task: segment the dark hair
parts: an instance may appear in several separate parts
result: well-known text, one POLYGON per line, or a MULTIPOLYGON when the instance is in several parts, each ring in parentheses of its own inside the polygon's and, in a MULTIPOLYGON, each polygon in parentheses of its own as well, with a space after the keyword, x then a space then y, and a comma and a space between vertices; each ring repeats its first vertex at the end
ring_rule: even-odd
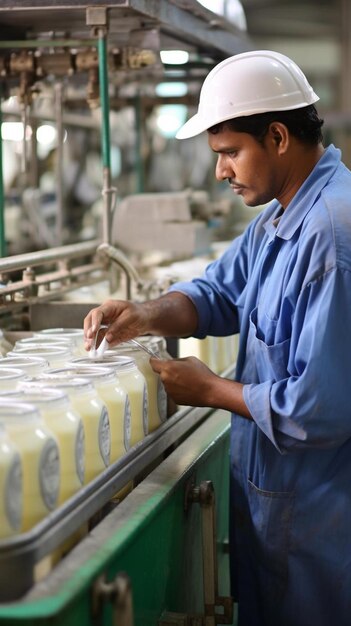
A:
POLYGON ((312 145, 320 143, 323 139, 321 128, 324 122, 318 115, 318 113, 314 105, 309 105, 304 107, 292 110, 262 113, 230 119, 215 125, 208 129, 209 133, 216 134, 227 128, 235 132, 241 132, 251 134, 256 138, 258 142, 263 143, 266 134, 271 123, 276 122, 281 122, 287 127, 290 133, 302 142, 312 145))

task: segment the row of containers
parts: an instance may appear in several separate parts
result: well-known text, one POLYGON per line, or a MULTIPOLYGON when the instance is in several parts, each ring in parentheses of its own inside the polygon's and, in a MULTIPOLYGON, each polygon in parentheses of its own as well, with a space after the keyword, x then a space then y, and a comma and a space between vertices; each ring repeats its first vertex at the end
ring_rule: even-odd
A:
MULTIPOLYGON (((92 480, 162 424, 170 414, 166 392, 158 375, 152 371, 147 353, 130 344, 121 344, 97 359, 91 360, 85 351, 82 329, 45 329, 25 338, 19 339, 5 357, 0 359, 0 540, 5 540, 17 534, 28 531, 52 511, 77 493, 80 488, 92 480)), ((143 337, 138 339, 161 358, 169 358, 164 337, 143 337)), ((210 347, 202 342, 202 354, 196 354, 210 366, 210 347)), ((234 355, 228 353, 228 366, 234 355)), ((192 347, 183 345, 183 353, 192 347)), ((197 353, 194 344, 192 354, 197 353)))

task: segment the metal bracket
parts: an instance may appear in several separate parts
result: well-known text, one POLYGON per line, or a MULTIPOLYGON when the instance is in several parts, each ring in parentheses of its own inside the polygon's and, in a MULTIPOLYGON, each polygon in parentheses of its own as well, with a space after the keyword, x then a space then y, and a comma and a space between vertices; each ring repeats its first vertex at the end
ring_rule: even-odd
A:
POLYGON ((101 7, 95 6, 91 6, 86 9, 86 25, 94 27, 108 27, 108 14, 106 6, 101 7))
POLYGON ((194 477, 190 478, 185 487, 185 497, 184 508, 186 512, 193 503, 199 503, 201 510, 203 569, 204 615, 195 615, 165 612, 159 621, 157 626, 215 626, 219 624, 233 624, 233 598, 218 596, 218 579, 215 507, 215 493, 212 481, 202 481, 199 486, 195 486, 194 477), (216 612, 216 608, 222 608, 221 614, 216 612))
POLYGON ((133 617, 133 611, 131 587, 130 580, 126 573, 119 572, 113 581, 107 582, 104 574, 96 580, 93 586, 92 593, 92 611, 95 624, 102 624, 101 617, 104 604, 110 602, 113 608, 113 626, 133 626, 134 622, 133 617))
POLYGON ((190 502, 199 503, 202 513, 202 531, 203 565, 204 601, 205 609, 205 626, 214 626, 218 624, 231 624, 233 620, 233 600, 229 597, 222 597, 218 595, 218 578, 216 528, 215 493, 212 481, 202 481, 198 487, 194 487, 188 495, 190 502), (224 610, 219 615, 216 611, 216 607, 220 607, 224 610))

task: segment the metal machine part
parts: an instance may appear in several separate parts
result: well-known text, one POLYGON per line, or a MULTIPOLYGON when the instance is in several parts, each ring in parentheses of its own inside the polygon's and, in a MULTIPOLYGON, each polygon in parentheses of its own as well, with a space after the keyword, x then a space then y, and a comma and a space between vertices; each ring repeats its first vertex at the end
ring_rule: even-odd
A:
POLYGON ((170 280, 149 280, 149 281, 142 279, 140 275, 124 253, 119 249, 107 243, 101 243, 96 251, 109 260, 109 262, 117 265, 123 272, 126 278, 126 299, 129 300, 132 298, 132 285, 134 285, 134 295, 142 299, 146 299, 159 296, 166 292, 170 284, 170 280))
POLYGON ((0 275, 1 279, 0 298, 0 315, 36 302, 53 300, 67 291, 74 289, 82 285, 93 284, 106 278, 106 271, 101 263, 95 259, 96 250, 98 241, 93 240, 89 242, 69 245, 0 259, 0 275), (22 279, 17 278, 18 273, 22 270, 22 279))
MULTIPOLYGON (((199 46, 200 50, 213 50, 220 54, 234 54, 250 46, 247 35, 232 23, 200 5, 196 0, 162 0, 162 3, 139 0, 105 0, 103 8, 90 3, 95 10, 93 26, 98 25, 97 12, 109 11, 109 30, 112 42, 118 44, 130 40, 130 34, 138 30, 159 28, 162 37, 183 41, 185 45, 199 46)), ((69 32, 72 37, 80 38, 89 34, 91 22, 86 20, 86 11, 88 3, 84 0, 69 2, 61 0, 41 0, 34 2, 26 1, 14 6, 13 0, 0 0, 1 26, 8 35, 10 27, 14 38, 21 39, 24 30, 28 29, 34 37, 37 33, 51 33, 54 25, 58 33, 69 32)))
MULTIPOLYGON (((159 294, 165 291, 169 285, 168 281, 163 282, 159 280, 152 282, 142 280, 138 273, 122 251, 108 244, 100 244, 98 240, 92 240, 87 242, 58 247, 4 258, 0 259, 0 317, 13 310, 46 302, 57 300, 67 292, 83 286, 93 285, 107 279, 112 280, 109 268, 111 263, 115 263, 126 276, 126 298, 131 299, 133 290, 138 295, 139 299, 146 299, 150 294, 150 290, 157 290, 159 294), (18 273, 22 271, 22 276, 18 279, 18 273)), ((89 310, 81 314, 80 323, 89 310)))
POLYGON ((194 483, 194 477, 192 477, 185 486, 185 512, 194 503, 198 503, 201 508, 203 579, 203 590, 204 610, 203 614, 196 614, 164 613, 159 621, 157 626, 215 626, 219 624, 233 624, 233 599, 229 597, 218 596, 217 536, 216 531, 216 520, 215 491, 212 481, 208 480, 203 481, 196 487, 194 483), (216 610, 217 606, 223 609, 219 614, 216 610))
POLYGON ((99 577, 94 585, 92 595, 92 612, 95 620, 100 620, 103 604, 107 602, 111 603, 113 607, 113 626, 133 626, 134 622, 133 617, 132 595, 130 579, 125 573, 119 573, 112 582, 107 582, 105 576, 99 577))

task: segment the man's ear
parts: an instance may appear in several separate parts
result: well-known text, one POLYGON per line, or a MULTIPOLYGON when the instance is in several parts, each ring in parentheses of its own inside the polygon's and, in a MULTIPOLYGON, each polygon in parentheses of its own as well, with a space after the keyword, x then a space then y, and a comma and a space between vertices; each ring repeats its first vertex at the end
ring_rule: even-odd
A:
POLYGON ((269 139, 273 142, 277 149, 279 154, 284 154, 289 146, 290 140, 290 136, 289 132, 287 128, 283 123, 279 122, 272 122, 269 127, 267 135, 269 139))

